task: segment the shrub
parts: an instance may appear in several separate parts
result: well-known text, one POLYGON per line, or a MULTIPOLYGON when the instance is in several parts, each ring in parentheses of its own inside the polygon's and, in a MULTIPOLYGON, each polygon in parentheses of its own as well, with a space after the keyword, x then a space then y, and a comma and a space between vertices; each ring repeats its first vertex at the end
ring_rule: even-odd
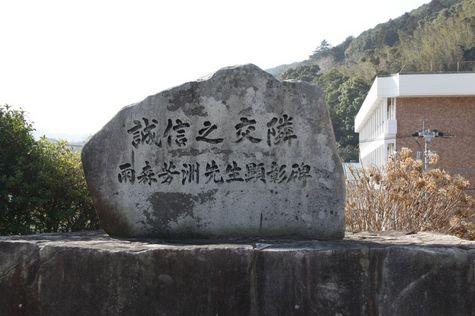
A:
POLYGON ((43 138, 36 142, 32 135, 33 127, 25 118, 23 111, 15 110, 8 106, 0 106, 0 235, 11 234, 25 234, 39 232, 48 232, 67 231, 98 228, 98 221, 86 185, 79 154, 72 151, 65 142, 52 143, 43 138))
POLYGON ((63 141, 53 143, 42 137, 37 143, 37 150, 41 158, 41 163, 38 175, 38 180, 41 184, 38 194, 38 210, 35 231, 46 232, 64 232, 98 228, 98 222, 90 195, 86 184, 80 157, 79 153, 72 151, 67 142, 63 141))
MULTIPOLYGON (((400 152, 391 157, 385 167, 380 169, 374 167, 350 170, 355 180, 348 182, 347 188, 346 219, 347 229, 353 231, 379 231, 396 230, 412 232, 423 231, 435 231, 445 233, 454 234, 467 239, 475 239, 475 223, 470 219, 474 217, 474 200, 463 191, 469 186, 468 181, 458 175, 454 177, 441 169, 432 169, 425 171, 422 162, 412 158, 412 152, 404 147, 400 152)), ((431 166, 437 163, 438 157, 434 156, 431 160, 431 166)))

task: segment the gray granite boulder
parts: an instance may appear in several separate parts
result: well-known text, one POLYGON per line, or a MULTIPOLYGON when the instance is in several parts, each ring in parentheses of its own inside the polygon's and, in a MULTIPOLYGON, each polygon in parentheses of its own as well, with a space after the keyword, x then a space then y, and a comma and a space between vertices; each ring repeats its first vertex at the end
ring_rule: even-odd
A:
POLYGON ((176 238, 214 237, 293 236, 299 238, 318 238, 325 239, 342 238, 344 234, 344 179, 331 124, 321 91, 317 86, 305 83, 280 81, 253 64, 221 69, 206 79, 187 83, 146 98, 141 102, 124 108, 87 143, 82 152, 82 159, 87 182, 103 227, 112 236, 151 236, 176 238))

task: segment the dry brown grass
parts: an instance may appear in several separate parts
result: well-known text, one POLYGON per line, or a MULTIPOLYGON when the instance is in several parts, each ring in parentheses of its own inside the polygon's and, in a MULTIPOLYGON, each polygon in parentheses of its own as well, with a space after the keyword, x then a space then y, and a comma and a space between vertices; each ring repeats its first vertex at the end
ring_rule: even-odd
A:
MULTIPOLYGON (((384 169, 373 168, 349 169, 355 179, 347 184, 347 200, 345 213, 347 229, 354 232, 363 231, 382 231, 395 230, 411 232, 424 231, 434 231, 451 234, 467 239, 475 239, 475 204, 473 198, 467 195, 464 190, 469 186, 469 182, 459 175, 453 176, 440 169, 431 169, 425 172, 422 162, 412 158, 412 153, 408 148, 404 148, 390 159, 384 169)), ((433 156, 431 166, 437 164, 438 156, 433 156)))

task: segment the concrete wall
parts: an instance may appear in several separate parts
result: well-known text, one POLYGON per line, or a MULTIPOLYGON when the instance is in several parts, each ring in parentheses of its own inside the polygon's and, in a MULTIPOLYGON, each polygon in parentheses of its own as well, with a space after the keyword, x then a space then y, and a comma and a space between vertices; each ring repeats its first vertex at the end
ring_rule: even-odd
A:
POLYGON ((474 94, 475 90, 475 73, 472 72, 468 73, 447 73, 435 74, 431 73, 425 74, 421 73, 417 74, 405 74, 399 75, 398 90, 398 95, 403 96, 470 96, 474 94))

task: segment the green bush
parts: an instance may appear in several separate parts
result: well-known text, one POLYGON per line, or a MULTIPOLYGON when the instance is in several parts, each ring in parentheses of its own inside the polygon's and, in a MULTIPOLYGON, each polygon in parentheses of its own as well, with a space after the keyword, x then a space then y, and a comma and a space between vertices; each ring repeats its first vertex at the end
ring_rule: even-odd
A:
POLYGON ((23 111, 13 109, 6 105, 0 105, 0 235, 13 234, 26 234, 40 232, 62 232, 87 229, 94 229, 98 227, 98 222, 88 190, 85 182, 79 154, 71 150, 66 142, 51 143, 45 137, 36 142, 32 134, 34 126, 25 119, 23 111))

